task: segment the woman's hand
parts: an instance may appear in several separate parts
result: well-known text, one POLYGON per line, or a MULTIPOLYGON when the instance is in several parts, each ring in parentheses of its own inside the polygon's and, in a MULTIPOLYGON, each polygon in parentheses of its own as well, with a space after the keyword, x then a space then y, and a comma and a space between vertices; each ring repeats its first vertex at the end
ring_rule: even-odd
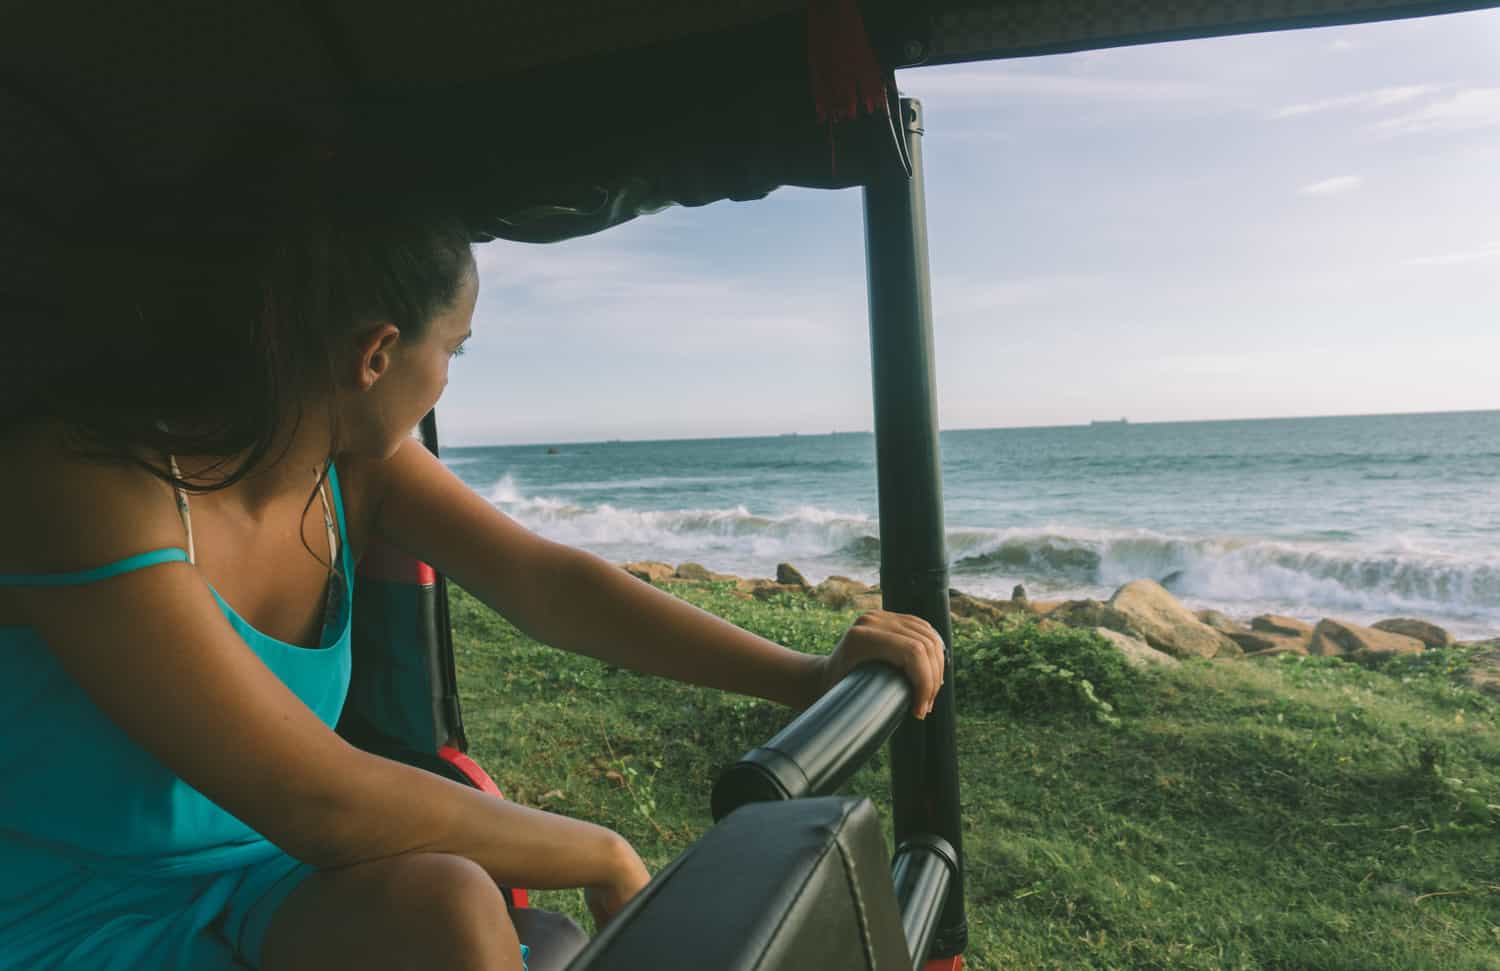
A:
POLYGON ((606 925, 650 880, 650 875, 634 849, 621 837, 616 852, 617 858, 606 881, 585 888, 585 900, 596 926, 596 930, 602 930, 606 925))
POLYGON ((930 712, 944 679, 945 652, 941 638, 927 621, 911 615, 875 610, 859 616, 845 634, 831 655, 823 659, 818 697, 835 685, 857 665, 872 661, 884 662, 902 671, 914 686, 912 715, 920 720, 930 712))

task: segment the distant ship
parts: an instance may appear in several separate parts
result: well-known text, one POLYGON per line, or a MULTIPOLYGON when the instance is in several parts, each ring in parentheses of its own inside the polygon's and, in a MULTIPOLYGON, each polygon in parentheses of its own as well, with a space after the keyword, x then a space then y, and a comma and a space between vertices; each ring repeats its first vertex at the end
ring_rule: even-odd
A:
POLYGON ((1122 417, 1114 420, 1092 420, 1089 427, 1125 425, 1129 423, 1127 418, 1122 417))

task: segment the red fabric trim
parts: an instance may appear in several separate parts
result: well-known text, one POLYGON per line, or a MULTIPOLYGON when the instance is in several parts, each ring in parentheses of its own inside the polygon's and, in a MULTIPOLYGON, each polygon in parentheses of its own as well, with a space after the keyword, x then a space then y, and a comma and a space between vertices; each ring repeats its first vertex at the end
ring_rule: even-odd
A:
POLYGON ((366 579, 418 585, 435 585, 437 575, 431 566, 387 544, 377 542, 364 552, 357 567, 357 575, 366 579))
POLYGON ((963 955, 958 955, 953 957, 929 959, 924 967, 924 971, 962 971, 963 965, 963 955))
POLYGON ((452 745, 446 744, 440 747, 437 754, 446 761, 455 766, 476 788, 499 798, 505 798, 497 786, 484 770, 472 759, 452 745))
MULTIPOLYGON (((456 767, 477 789, 499 798, 504 798, 497 785, 475 761, 452 745, 444 744, 438 751, 437 755, 456 767)), ((512 907, 529 907, 529 893, 524 889, 510 888, 512 907)))
POLYGON ((807 15, 808 59, 812 92, 819 121, 832 125, 887 110, 885 75, 872 48, 857 0, 809 0, 807 15))

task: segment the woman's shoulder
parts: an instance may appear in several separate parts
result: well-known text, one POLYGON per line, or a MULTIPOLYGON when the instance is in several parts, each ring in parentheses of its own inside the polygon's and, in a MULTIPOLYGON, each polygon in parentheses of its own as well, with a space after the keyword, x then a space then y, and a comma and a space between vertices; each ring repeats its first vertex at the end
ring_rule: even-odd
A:
POLYGON ((66 428, 55 422, 40 422, 10 429, 0 435, 0 537, 0 574, 73 572, 98 566, 149 550, 183 545, 182 529, 169 487, 141 466, 128 462, 88 456, 70 445, 66 428))

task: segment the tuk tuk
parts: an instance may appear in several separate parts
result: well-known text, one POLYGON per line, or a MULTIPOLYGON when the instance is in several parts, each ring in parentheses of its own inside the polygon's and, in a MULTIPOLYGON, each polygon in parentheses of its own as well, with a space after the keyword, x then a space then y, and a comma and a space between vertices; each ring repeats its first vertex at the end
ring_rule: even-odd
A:
MULTIPOLYGON (((1496 6, 1482 0, 1143 0, 1139 2, 1012 0, 661 0, 479 4, 331 0, 209 8, 183 0, 131 5, 63 1, 8 6, 0 39, 0 290, 7 330, 28 330, 47 313, 29 284, 46 270, 47 239, 89 232, 95 207, 122 196, 148 201, 180 181, 240 117, 285 116, 397 154, 404 176, 439 189, 432 201, 462 214, 479 241, 498 238, 539 244, 595 233, 668 206, 757 199, 782 186, 863 190, 880 516, 880 587, 886 609, 925 617, 952 648, 948 557, 945 551, 923 177, 921 103, 898 92, 896 69, 1437 14, 1496 6)), ((953 685, 945 684, 928 719, 910 719, 907 682, 891 668, 865 666, 724 773, 709 796, 716 826, 668 867, 570 966, 581 971, 633 968, 957 970, 965 949, 964 865, 953 685), (869 802, 834 798, 842 782, 889 742, 895 846, 887 848, 869 802)), ((499 794, 467 750, 443 576, 396 549, 371 549, 359 565, 353 686, 338 730, 357 745, 499 794)), ((419 431, 427 448, 439 452, 438 416, 429 413, 419 431)), ((37 377, 19 370, 0 381, 15 388, 37 377)))

